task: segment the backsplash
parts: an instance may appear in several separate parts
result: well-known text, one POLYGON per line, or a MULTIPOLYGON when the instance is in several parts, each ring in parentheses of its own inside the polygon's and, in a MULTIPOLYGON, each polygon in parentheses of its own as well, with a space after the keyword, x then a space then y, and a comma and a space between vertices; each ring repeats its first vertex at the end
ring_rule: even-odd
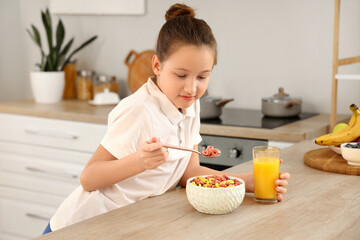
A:
MULTIPOLYGON (((261 109, 261 98, 272 96, 282 86, 291 97, 301 97, 303 101, 303 110, 307 112, 330 112, 331 98, 332 48, 334 2, 326 0, 313 1, 309 0, 299 1, 273 0, 247 1, 230 0, 223 2, 212 0, 205 1, 197 0, 180 1, 195 8, 197 17, 206 20, 211 27, 218 42, 218 63, 214 68, 208 89, 210 95, 235 99, 226 106, 253 109, 261 109)), ((126 81, 129 68, 123 62, 131 49, 139 52, 149 49, 154 49, 158 32, 165 21, 164 14, 170 5, 179 1, 145 0, 145 15, 96 16, 92 15, 60 15, 67 29, 66 36, 75 36, 75 46, 96 33, 99 37, 94 43, 76 56, 79 69, 87 69, 115 76, 120 80, 120 98, 129 94, 126 81)), ((11 49, 4 52, 6 57, 13 56, 19 59, 18 66, 10 71, 6 61, 0 61, 0 102, 15 99, 31 98, 28 72, 32 69, 39 58, 38 49, 28 37, 24 29, 32 23, 38 26, 41 22, 39 11, 49 5, 49 0, 28 1, 24 0, 6 0, 1 2, 0 13, 2 17, 6 7, 11 8, 13 15, 8 17, 19 22, 10 32, 15 38, 5 38, 0 50, 5 50, 5 46, 11 49), (20 68, 22 73, 13 71, 20 68)), ((360 2, 355 0, 342 1, 340 33, 340 57, 356 56, 360 52, 358 24, 360 16, 356 10, 360 8, 360 2)), ((360 104, 359 90, 360 81, 339 82, 338 93, 338 113, 349 113, 348 106, 352 103, 360 104)), ((340 68, 343 73, 360 73, 360 66, 357 64, 340 68)), ((6 31, 7 26, 1 21, 0 30, 6 31)), ((17 61, 9 61, 12 65, 17 61)))

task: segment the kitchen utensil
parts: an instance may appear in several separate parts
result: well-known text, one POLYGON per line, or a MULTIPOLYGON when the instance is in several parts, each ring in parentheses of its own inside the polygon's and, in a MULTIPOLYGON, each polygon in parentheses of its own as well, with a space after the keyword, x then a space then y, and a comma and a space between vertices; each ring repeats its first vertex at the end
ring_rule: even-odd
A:
POLYGON ((351 175, 360 175, 360 166, 349 165, 342 156, 336 153, 329 148, 321 148, 317 149, 307 152, 304 156, 304 163, 308 166, 323 171, 337 173, 351 175))
POLYGON ((131 50, 128 54, 124 61, 126 65, 127 65, 129 69, 128 76, 128 85, 131 92, 133 93, 145 83, 146 83, 149 77, 153 75, 154 75, 152 68, 152 59, 155 54, 156 53, 152 50, 147 50, 140 53, 135 52, 137 51, 131 50), (132 61, 131 60, 132 57, 134 57, 132 61))
POLYGON ((196 150, 188 148, 180 147, 168 144, 164 144, 163 146, 167 148, 170 148, 180 150, 192 152, 196 153, 204 157, 209 158, 215 158, 220 156, 221 155, 221 151, 219 149, 219 154, 216 156, 208 156, 204 155, 200 152, 196 150))
POLYGON ((64 68, 63 70, 65 74, 65 86, 64 88, 63 99, 76 99, 76 85, 77 71, 77 67, 75 62, 71 63, 67 63, 64 68))
POLYGON ((119 103, 120 100, 118 94, 113 92, 110 92, 108 88, 105 88, 103 92, 97 93, 96 93, 94 98, 93 100, 89 100, 89 103, 95 105, 108 105, 115 104, 119 103))
MULTIPOLYGON (((231 212, 240 206, 244 198, 245 194, 245 183, 241 178, 235 178, 238 180, 242 183, 241 184, 233 187, 219 188, 210 188, 198 186, 189 183, 193 180, 193 176, 187 180, 186 188, 186 192, 187 198, 192 206, 198 211, 203 213, 212 214, 225 214, 231 212)), ((229 176, 230 179, 236 179, 233 177, 229 176)), ((204 177, 209 175, 205 175, 204 177)))
POLYGON ((211 119, 220 117, 222 113, 222 109, 227 103, 232 101, 234 100, 233 98, 229 99, 224 99, 216 97, 212 97, 207 95, 205 95, 200 98, 200 108, 201 106, 200 114, 200 118, 203 119, 211 119))
POLYGON ((293 98, 288 95, 290 94, 285 93, 283 88, 281 86, 278 91, 280 91, 272 97, 263 98, 262 101, 262 112, 265 116, 274 117, 294 117, 300 114, 301 112, 301 108, 302 100, 299 98, 293 98))
POLYGON ((78 72, 77 83, 77 98, 81 100, 89 100, 93 99, 93 79, 96 73, 94 72, 96 71, 81 70, 78 72))
POLYGON ((115 76, 112 76, 104 74, 98 74, 94 80, 94 97, 97 93, 101 93, 105 91, 105 89, 107 89, 111 92, 118 94, 118 83, 115 76))

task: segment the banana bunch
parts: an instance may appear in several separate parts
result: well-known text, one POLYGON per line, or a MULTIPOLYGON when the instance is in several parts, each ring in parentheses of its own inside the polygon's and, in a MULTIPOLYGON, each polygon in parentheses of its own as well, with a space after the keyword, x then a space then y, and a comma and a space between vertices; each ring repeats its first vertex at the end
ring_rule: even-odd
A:
POLYGON ((337 146, 343 143, 355 141, 360 135, 360 111, 358 107, 354 104, 350 104, 350 109, 352 112, 352 116, 347 126, 346 126, 338 132, 326 134, 315 139, 315 143, 319 145, 330 145, 337 146))

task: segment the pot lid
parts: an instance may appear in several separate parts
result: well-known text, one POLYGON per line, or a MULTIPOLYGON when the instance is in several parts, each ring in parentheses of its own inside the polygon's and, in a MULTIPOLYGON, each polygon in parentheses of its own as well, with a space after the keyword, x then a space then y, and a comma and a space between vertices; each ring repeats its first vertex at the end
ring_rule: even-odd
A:
POLYGON ((278 93, 274 94, 272 97, 268 97, 261 99, 266 102, 271 102, 278 103, 287 102, 291 100, 301 100, 301 98, 295 98, 288 96, 290 95, 286 93, 285 94, 283 86, 278 89, 278 93))

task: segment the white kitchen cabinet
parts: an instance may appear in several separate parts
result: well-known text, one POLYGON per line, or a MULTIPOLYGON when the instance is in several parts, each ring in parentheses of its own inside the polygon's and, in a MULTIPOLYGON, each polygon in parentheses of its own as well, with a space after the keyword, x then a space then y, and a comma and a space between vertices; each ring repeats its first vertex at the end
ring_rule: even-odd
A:
POLYGON ((10 114, 0 114, 0 239, 19 240, 32 238, 41 235, 49 220, 66 196, 74 190, 80 184, 79 179, 82 169, 98 146, 106 131, 106 125, 86 123, 10 114))

